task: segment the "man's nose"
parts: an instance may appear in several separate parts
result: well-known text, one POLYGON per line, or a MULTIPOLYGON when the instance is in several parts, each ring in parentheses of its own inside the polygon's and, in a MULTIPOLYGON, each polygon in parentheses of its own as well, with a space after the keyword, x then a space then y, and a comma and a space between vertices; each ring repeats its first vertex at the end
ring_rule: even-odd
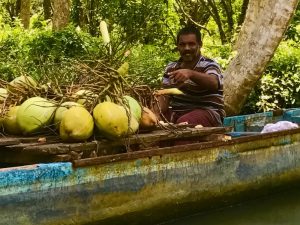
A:
POLYGON ((186 50, 190 50, 191 49, 190 45, 185 45, 184 48, 186 50))

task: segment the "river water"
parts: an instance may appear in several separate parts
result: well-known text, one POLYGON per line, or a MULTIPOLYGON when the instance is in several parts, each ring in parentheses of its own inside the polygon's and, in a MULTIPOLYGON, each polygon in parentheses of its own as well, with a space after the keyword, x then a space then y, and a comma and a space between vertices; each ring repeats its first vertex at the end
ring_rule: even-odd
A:
POLYGON ((300 225, 300 187, 296 189, 287 190, 262 198, 253 200, 236 205, 224 208, 207 213, 187 217, 174 221, 163 223, 165 225, 300 225))

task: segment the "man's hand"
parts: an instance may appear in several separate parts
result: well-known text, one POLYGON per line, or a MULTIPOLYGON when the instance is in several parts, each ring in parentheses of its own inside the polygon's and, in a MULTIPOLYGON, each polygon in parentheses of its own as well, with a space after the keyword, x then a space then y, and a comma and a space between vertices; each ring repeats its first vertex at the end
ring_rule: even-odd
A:
POLYGON ((169 73, 168 72, 170 80, 172 80, 175 84, 179 84, 183 83, 187 80, 190 79, 190 78, 193 74, 193 70, 187 69, 178 69, 180 70, 173 71, 169 73))

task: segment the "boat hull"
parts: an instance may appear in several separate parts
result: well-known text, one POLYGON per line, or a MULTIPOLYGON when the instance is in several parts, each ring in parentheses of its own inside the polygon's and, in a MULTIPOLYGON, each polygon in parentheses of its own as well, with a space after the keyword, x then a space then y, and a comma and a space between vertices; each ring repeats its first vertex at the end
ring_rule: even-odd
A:
POLYGON ((300 179, 300 129, 270 134, 239 138, 225 142, 210 143, 206 145, 198 144, 170 148, 147 151, 142 158, 139 152, 131 153, 131 159, 125 156, 117 158, 114 163, 112 157, 101 163, 78 168, 74 168, 71 163, 60 163, 40 164, 21 167, 0 169, 0 224, 6 225, 13 224, 110 224, 142 224, 153 224, 168 219, 209 209, 218 205, 227 204, 237 199, 252 197, 275 190, 283 185, 297 183, 300 179))

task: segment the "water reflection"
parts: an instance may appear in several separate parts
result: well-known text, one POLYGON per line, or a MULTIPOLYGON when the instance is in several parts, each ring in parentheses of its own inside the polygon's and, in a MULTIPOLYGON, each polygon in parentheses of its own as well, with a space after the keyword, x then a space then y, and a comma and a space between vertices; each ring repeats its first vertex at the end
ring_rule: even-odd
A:
POLYGON ((299 189, 287 190, 283 192, 272 195, 265 198, 255 200, 242 204, 231 207, 225 208, 203 215, 198 215, 166 223, 165 225, 215 225, 219 224, 226 225, 300 225, 300 187, 299 189))

